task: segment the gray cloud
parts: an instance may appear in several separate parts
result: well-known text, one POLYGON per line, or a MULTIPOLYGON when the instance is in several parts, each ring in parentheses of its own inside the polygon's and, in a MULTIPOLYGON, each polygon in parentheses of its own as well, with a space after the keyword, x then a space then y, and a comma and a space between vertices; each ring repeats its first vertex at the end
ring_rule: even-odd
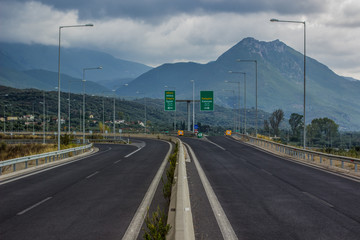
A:
MULTIPOLYGON (((304 0, 300 1, 296 0, 292 1, 286 0, 232 0, 132 0, 128 1, 120 0, 75 0, 38 0, 44 4, 52 6, 57 9, 65 11, 75 9, 79 10, 79 19, 98 19, 119 17, 124 18, 128 17, 135 19, 153 21, 158 21, 163 18, 185 13, 190 14, 221 13, 225 12, 232 13, 240 13, 242 14, 269 11, 280 14, 309 14, 317 12, 323 12, 326 8, 328 0, 304 0)), ((13 0, 1 0, 0 2, 13 2, 13 0)), ((29 0, 16 0, 20 2, 26 2, 29 0)))
POLYGON ((215 60, 218 56, 245 37, 252 37, 264 41, 280 40, 299 51, 303 52, 303 28, 302 24, 270 23, 269 19, 274 18, 307 21, 307 55, 314 58, 327 65, 339 74, 351 76, 360 79, 360 70, 358 61, 360 53, 353 50, 360 48, 358 25, 360 18, 357 13, 360 9, 360 2, 355 0, 340 2, 333 0, 322 1, 318 0, 294 1, 283 0, 261 1, 250 1, 246 4, 244 0, 231 1, 215 0, 192 1, 186 0, 181 1, 160 0, 156 1, 144 0, 138 1, 134 0, 72 1, 65 0, 61 1, 47 0, 42 3, 38 1, 26 1, 0 0, 0 41, 58 45, 58 26, 65 25, 81 24, 90 22, 95 24, 95 28, 63 29, 62 46, 80 47, 103 51, 123 59, 144 63, 152 66, 156 66, 167 62, 188 61, 206 62, 215 60))

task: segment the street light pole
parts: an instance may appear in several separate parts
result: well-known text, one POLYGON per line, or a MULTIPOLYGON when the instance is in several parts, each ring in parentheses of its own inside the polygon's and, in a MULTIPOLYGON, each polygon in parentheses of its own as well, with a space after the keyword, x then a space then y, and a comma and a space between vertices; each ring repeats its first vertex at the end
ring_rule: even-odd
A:
POLYGON ((85 144, 85 81, 86 83, 85 76, 85 71, 88 70, 95 70, 102 69, 102 68, 100 65, 99 67, 83 68, 83 80, 82 78, 83 86, 83 144, 85 144))
MULTIPOLYGON (((236 116, 235 111, 236 113, 235 108, 235 104, 233 104, 233 110, 234 120, 234 124, 233 131, 237 132, 236 131, 236 116)), ((233 94, 233 98, 235 96, 235 92, 236 91, 232 90, 223 89, 223 91, 231 91, 233 94)), ((236 83, 238 82, 233 82, 236 83)), ((226 82, 228 82, 227 80, 226 82)))
POLYGON ((190 80, 193 84, 193 121, 192 119, 193 124, 192 129, 193 127, 193 133, 195 133, 195 128, 194 130, 195 122, 195 80, 190 80))
POLYGON ((255 72, 256 76, 255 85, 255 93, 256 101, 255 106, 256 104, 256 116, 255 133, 255 137, 257 137, 258 131, 258 64, 257 60, 244 60, 238 59, 237 62, 254 62, 255 64, 255 72))
MULTIPOLYGON (((247 121, 246 114, 246 82, 246 72, 243 72, 229 71, 229 73, 242 74, 244 75, 244 134, 246 134, 247 125, 246 124, 246 119, 247 121)), ((232 83, 238 83, 239 97, 238 95, 239 107, 239 125, 241 125, 240 110, 240 80, 236 82, 225 81, 225 82, 232 83)), ((240 130, 241 126, 240 128, 239 126, 239 132, 240 130)))
POLYGON ((303 107, 303 148, 306 149, 306 22, 304 21, 293 21, 274 19, 269 20, 272 22, 277 22, 294 23, 298 23, 303 24, 304 28, 304 90, 303 107))
POLYGON ((81 27, 90 27, 95 26, 92 24, 82 24, 84 25, 79 25, 63 26, 59 26, 59 39, 58 58, 58 150, 60 150, 61 149, 60 144, 60 140, 61 122, 61 110, 60 93, 61 95, 60 86, 60 56, 61 50, 60 52, 61 46, 61 30, 62 28, 81 27))

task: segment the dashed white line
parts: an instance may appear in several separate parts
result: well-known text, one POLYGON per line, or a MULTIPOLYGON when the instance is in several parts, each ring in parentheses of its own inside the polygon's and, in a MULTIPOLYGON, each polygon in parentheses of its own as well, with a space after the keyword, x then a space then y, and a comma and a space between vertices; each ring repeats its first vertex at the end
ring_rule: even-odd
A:
POLYGON ((125 156, 125 158, 129 157, 142 149, 142 147, 140 148, 125 156))
POLYGON ((98 171, 97 171, 92 174, 86 177, 86 179, 88 179, 94 176, 100 172, 98 171))
POLYGON ((116 161, 113 163, 116 164, 122 161, 121 159, 116 161))
POLYGON ((264 172, 267 173, 267 174, 272 176, 273 174, 264 169, 260 169, 264 172))
POLYGON ((18 215, 22 215, 31 210, 34 208, 35 208, 49 200, 53 198, 51 197, 47 197, 49 198, 46 198, 39 202, 24 210, 16 214, 18 215))
POLYGON ((331 208, 333 208, 335 207, 331 204, 322 199, 319 198, 307 192, 302 192, 302 193, 315 200, 331 208))

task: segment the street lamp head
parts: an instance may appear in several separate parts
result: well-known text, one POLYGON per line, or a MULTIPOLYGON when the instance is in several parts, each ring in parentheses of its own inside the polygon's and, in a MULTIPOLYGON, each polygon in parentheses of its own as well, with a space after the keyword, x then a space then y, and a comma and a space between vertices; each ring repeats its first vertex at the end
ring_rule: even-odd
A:
POLYGON ((103 69, 103 67, 101 66, 99 66, 98 69, 103 69))
POLYGON ((224 81, 225 83, 229 83, 229 81, 227 80, 224 81))
POLYGON ((195 80, 190 80, 190 82, 195 82, 195 80))
POLYGON ((273 19, 275 18, 269 20, 272 22, 279 22, 279 20, 277 19, 273 19))
POLYGON ((228 71, 228 73, 233 73, 233 71, 228 71))
POLYGON ((91 23, 87 23, 89 24, 86 24, 84 25, 88 27, 92 27, 95 26, 91 23))

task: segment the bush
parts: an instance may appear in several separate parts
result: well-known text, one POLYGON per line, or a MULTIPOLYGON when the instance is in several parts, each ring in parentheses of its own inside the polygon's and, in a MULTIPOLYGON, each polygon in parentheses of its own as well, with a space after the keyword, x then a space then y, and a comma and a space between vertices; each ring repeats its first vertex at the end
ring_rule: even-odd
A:
POLYGON ((147 229, 144 229, 145 233, 144 232, 143 238, 147 240, 165 240, 166 236, 169 231, 171 227, 167 222, 167 215, 157 206, 157 211, 152 214, 152 218, 150 218, 149 213, 149 211, 147 215, 147 219, 146 217, 145 222, 147 229))

